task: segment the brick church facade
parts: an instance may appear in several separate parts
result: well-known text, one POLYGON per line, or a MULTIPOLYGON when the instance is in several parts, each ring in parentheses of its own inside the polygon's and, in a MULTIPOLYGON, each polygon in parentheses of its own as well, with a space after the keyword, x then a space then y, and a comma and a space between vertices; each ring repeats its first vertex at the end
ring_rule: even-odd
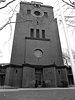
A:
MULTIPOLYGON (((15 87, 54 87, 59 87, 68 86, 69 84, 68 76, 67 71, 67 66, 64 66, 62 55, 61 47, 60 42, 59 34, 58 30, 57 21, 58 20, 54 19, 53 11, 53 7, 44 5, 42 3, 38 2, 33 2, 33 0, 30 4, 30 2, 21 2, 20 5, 20 10, 18 14, 17 15, 15 29, 14 37, 13 42, 11 58, 10 64, 5 66, 5 75, 4 84, 7 85, 15 87)), ((73 77, 72 75, 71 73, 71 77, 73 77)), ((74 82, 70 83, 73 84, 73 83, 74 82)))

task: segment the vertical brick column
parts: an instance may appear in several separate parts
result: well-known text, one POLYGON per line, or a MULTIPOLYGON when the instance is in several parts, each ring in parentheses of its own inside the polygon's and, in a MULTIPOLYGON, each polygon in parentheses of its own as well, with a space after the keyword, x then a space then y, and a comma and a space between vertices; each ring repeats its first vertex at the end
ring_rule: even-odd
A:
POLYGON ((23 74, 22 87, 35 87, 35 69, 30 67, 24 66, 23 69, 23 74))

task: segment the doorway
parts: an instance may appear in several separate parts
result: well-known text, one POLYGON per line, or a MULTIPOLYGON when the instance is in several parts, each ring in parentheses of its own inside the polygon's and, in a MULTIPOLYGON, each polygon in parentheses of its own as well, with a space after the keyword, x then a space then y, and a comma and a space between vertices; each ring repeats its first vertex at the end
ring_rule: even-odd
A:
POLYGON ((0 85, 3 86, 5 82, 5 74, 1 74, 0 77, 0 85))
POLYGON ((72 75, 68 75, 68 79, 69 85, 73 85, 74 84, 73 77, 72 75))
POLYGON ((37 88, 38 87, 42 87, 43 79, 43 69, 35 69, 35 87, 37 88))

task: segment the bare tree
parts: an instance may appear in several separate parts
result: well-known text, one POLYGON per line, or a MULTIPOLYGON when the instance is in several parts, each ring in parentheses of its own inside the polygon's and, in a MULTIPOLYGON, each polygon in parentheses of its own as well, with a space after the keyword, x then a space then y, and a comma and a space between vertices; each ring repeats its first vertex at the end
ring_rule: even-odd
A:
MULTIPOLYGON (((73 53, 73 57, 75 59, 75 51, 74 51, 75 49, 73 49, 75 47, 75 45, 74 45, 74 47, 72 45, 73 45, 73 43, 75 44, 75 38, 74 37, 75 36, 74 33, 75 33, 75 1, 74 0, 61 0, 61 4, 62 6, 61 6, 63 10, 64 16, 65 17, 65 22, 66 22, 67 30, 68 30, 68 33, 70 37, 70 39, 72 39, 70 40, 71 41, 71 46, 73 47, 71 48, 73 53), (72 42, 71 40, 73 40, 72 42)), ((58 0, 55 2, 56 8, 54 10, 55 11, 55 17, 57 17, 59 22, 59 26, 61 26, 62 25, 62 19, 61 20, 60 9, 59 9, 59 3, 58 3, 58 0), (57 9, 56 9, 57 8, 57 9)), ((69 57, 69 54, 67 54, 68 50, 66 49, 66 52, 63 50, 63 58, 64 58, 66 63, 68 64, 68 62, 70 62, 70 57, 69 57)), ((61 33, 62 34, 62 33, 61 33)), ((60 35, 61 36, 61 35, 60 35)))
MULTIPOLYGON (((5 45, 10 42, 10 41, 12 37, 12 23, 17 23, 15 22, 16 21, 12 22, 12 18, 13 18, 16 13, 17 15, 17 13, 16 9, 19 4, 20 0, 17 2, 19 3, 16 3, 14 7, 10 6, 11 3, 15 3, 13 2, 17 0, 12 0, 9 2, 6 0, 6 3, 5 1, 4 3, 5 0, 0 0, 0 4, 4 4, 0 6, 0 15, 3 15, 1 19, 3 19, 2 23, 0 20, 0 34, 2 37, 1 33, 4 34, 2 33, 3 29, 5 29, 6 26, 10 28, 7 30, 11 30, 9 31, 10 33, 9 32, 10 36, 7 38, 9 39, 5 39, 7 40, 3 42, 3 46, 1 46, 2 44, 0 46, 0 57, 3 57, 2 52, 2 47, 3 49, 5 45)), ((0 41, 2 41, 1 39, 0 41)))

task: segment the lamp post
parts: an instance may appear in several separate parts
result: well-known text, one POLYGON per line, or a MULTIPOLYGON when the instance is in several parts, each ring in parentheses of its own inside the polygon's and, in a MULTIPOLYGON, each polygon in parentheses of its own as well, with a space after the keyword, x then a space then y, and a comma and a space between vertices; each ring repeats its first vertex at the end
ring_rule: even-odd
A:
POLYGON ((64 32, 66 40, 67 45, 70 58, 71 62, 72 71, 74 80, 74 85, 75 83, 75 66, 73 58, 73 54, 72 54, 70 42, 67 29, 66 26, 66 24, 64 16, 63 11, 61 7, 61 2, 62 1, 58 0, 60 9, 61 16, 63 24, 64 32))

